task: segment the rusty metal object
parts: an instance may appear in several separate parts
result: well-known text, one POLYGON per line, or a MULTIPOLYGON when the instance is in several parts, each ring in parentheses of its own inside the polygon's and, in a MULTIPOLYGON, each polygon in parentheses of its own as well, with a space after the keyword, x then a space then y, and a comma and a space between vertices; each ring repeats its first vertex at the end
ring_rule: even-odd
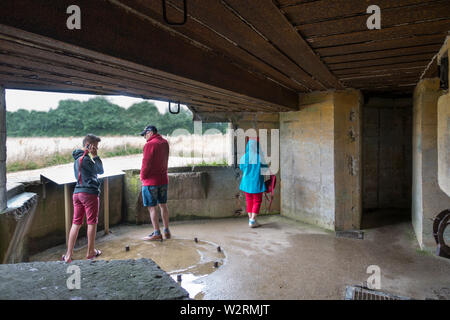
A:
POLYGON ((438 234, 439 226, 442 221, 444 217, 450 213, 450 208, 449 210, 445 210, 439 213, 433 220, 433 235, 437 245, 438 243, 439 245, 438 234))
POLYGON ((438 245, 436 255, 443 257, 450 258, 450 246, 445 243, 445 239, 444 234, 446 229, 450 223, 450 209, 447 209, 438 214, 434 220, 433 227, 433 235, 438 245))

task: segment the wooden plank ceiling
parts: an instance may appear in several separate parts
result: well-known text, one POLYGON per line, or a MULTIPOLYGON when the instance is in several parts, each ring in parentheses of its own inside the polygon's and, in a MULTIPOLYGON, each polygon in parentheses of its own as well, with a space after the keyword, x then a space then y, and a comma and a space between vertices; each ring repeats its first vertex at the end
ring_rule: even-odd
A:
MULTIPOLYGON (((285 111, 297 109, 297 94, 332 89, 356 88, 368 92, 392 92, 410 94, 426 68, 442 44, 450 28, 450 0, 315 0, 187 0, 188 16, 186 24, 179 26, 168 26, 163 17, 162 0, 77 0, 82 12, 82 31, 69 31, 63 27, 66 18, 65 9, 72 1, 59 0, 55 3, 42 0, 2 0, 0 8, 9 15, 0 15, 0 82, 9 87, 106 94, 125 94, 165 100, 179 100, 198 112, 285 111), (368 30, 366 9, 371 3, 381 7, 381 30, 368 30)), ((183 17, 183 0, 165 0, 169 20, 180 21, 183 17)))
POLYGON ((372 1, 368 0, 354 1, 343 0, 321 1, 309 1, 277 0, 278 7, 290 22, 332 72, 336 75, 345 87, 351 87, 368 91, 388 91, 411 92, 427 66, 442 44, 450 28, 450 0, 437 1, 421 0, 382 0, 372 1), (368 15, 366 12, 368 5, 377 4, 381 10, 381 30, 368 30, 366 23, 368 15))

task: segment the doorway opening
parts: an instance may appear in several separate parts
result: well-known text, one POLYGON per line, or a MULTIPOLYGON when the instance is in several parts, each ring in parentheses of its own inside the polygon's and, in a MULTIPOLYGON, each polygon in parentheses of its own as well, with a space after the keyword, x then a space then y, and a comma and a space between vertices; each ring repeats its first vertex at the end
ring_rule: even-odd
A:
POLYGON ((363 191, 362 200, 363 204, 362 225, 364 229, 384 226, 411 220, 412 150, 412 98, 403 96, 397 97, 372 96, 367 96, 363 109, 362 134, 363 141, 362 145, 363 191))

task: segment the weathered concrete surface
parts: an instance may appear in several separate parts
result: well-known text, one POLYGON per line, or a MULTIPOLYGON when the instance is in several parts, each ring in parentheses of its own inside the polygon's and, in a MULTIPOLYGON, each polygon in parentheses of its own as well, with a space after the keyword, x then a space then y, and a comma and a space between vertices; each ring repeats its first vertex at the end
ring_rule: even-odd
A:
MULTIPOLYGON (((337 238, 334 233, 281 216, 262 216, 258 221, 263 225, 259 228, 249 229, 246 218, 204 220, 176 222, 170 227, 175 238, 192 239, 197 236, 199 240, 211 241, 221 246, 226 254, 226 263, 211 274, 198 280, 203 285, 204 299, 242 299, 246 300, 271 299, 343 299, 346 285, 362 284, 371 274, 367 273, 367 268, 371 265, 378 265, 381 270, 381 289, 386 292, 418 299, 433 298, 450 299, 450 260, 438 257, 421 251, 415 239, 410 223, 398 224, 376 229, 366 230, 364 240, 337 238)), ((142 229, 143 235, 151 231, 151 226, 137 226, 142 229)))
POLYGON ((6 144, 6 111, 5 88, 2 86, 0 86, 0 212, 4 210, 7 206, 7 199, 8 201, 7 192, 6 162, 7 155, 6 144))
POLYGON ((361 148, 361 110, 363 103, 363 97, 360 91, 354 90, 347 90, 334 92, 334 135, 335 187, 335 230, 342 230, 359 229, 361 225, 362 203, 362 197, 361 193, 362 187, 361 148))
MULTIPOLYGON (((181 286, 187 290, 192 299, 201 299, 203 295, 201 291, 202 285, 197 280, 218 270, 226 261, 225 249, 217 250, 218 244, 200 239, 196 243, 193 237, 183 239, 174 234, 172 238, 163 242, 143 241, 142 238, 150 233, 148 225, 121 225, 111 228, 109 235, 97 235, 95 248, 102 250, 102 255, 95 260, 124 260, 145 258, 153 261, 173 278, 178 280, 178 276, 182 277, 181 286)), ((59 261, 66 248, 64 244, 51 248, 30 257, 30 262, 59 261)), ((87 238, 81 238, 74 250, 73 258, 75 265, 80 260, 84 260, 86 256, 87 244, 87 238)))
POLYGON ((412 156, 412 98, 389 98, 373 96, 369 98, 363 109, 363 202, 364 216, 375 210, 384 209, 404 209, 410 211, 411 206, 412 156))
POLYGON ((92 261, 79 261, 69 264, 62 262, 38 262, 0 265, 0 299, 7 300, 112 300, 130 299, 137 300, 145 300, 184 299, 188 298, 188 293, 182 288, 167 274, 152 261, 148 259, 138 259, 138 260, 92 261), (73 271, 68 270, 68 266, 79 266, 81 279, 80 289, 68 289, 67 284, 69 277, 74 275, 73 271))
MULTIPOLYGON (((438 182, 441 189, 450 197, 450 93, 448 89, 438 100, 438 182)), ((450 36, 447 37, 443 45, 438 54, 437 60, 439 65, 441 63, 441 59, 445 57, 450 59, 450 36)), ((449 68, 448 72, 450 73, 450 65, 447 67, 449 68)))
POLYGON ((446 209, 450 208, 450 197, 443 192, 439 187, 438 183, 437 126, 437 106, 438 98, 442 93, 439 87, 439 79, 425 79, 419 82, 414 92, 413 133, 413 194, 412 217, 413 224, 419 244, 425 249, 435 250, 436 246, 432 229, 433 219, 437 214, 446 209))
POLYGON ((450 197, 450 92, 438 98, 438 180, 440 188, 450 197))
POLYGON ((318 225, 333 230, 339 230, 359 228, 361 213, 361 199, 360 122, 361 94, 353 89, 340 92, 324 92, 302 95, 300 102, 300 111, 280 114, 280 134, 281 178, 282 214, 301 221, 318 225))
MULTIPOLYGON (((241 175, 240 170, 232 167, 206 166, 197 166, 195 167, 169 168, 168 206, 171 220, 184 220, 192 218, 216 218, 231 217, 246 213, 245 196, 239 189, 241 175)), ((126 222, 141 224, 144 223, 150 223, 149 213, 147 208, 143 207, 140 176, 138 170, 126 171, 125 180, 125 190, 126 222)), ((279 202, 272 203, 271 213, 279 213, 279 202)), ((261 210, 261 215, 266 212, 266 205, 264 201, 261 210)))
POLYGON ((335 226, 335 187, 334 172, 335 168, 334 157, 334 116, 333 93, 323 94, 309 94, 311 99, 319 95, 316 101, 306 101, 300 106, 301 111, 281 113, 280 117, 281 197, 281 214, 297 220, 317 225, 334 230, 335 226))
POLYGON ((20 193, 10 198, 8 202, 8 207, 2 212, 0 212, 0 263, 14 263, 23 261, 26 249, 24 241, 32 223, 38 201, 38 196, 34 193, 20 193))

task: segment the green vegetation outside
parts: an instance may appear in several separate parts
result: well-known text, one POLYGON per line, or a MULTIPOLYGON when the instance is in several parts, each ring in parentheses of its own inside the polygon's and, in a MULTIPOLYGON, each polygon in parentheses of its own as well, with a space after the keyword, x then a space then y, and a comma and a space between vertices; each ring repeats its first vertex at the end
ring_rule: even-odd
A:
MULTIPOLYGON (((112 103, 103 97, 96 97, 84 102, 75 100, 61 100, 56 109, 51 109, 47 112, 25 110, 21 109, 14 112, 7 112, 7 136, 12 137, 24 137, 41 136, 52 137, 83 136, 90 132, 99 136, 108 135, 137 135, 149 124, 156 126, 162 135, 171 135, 175 129, 184 129, 191 133, 195 132, 192 114, 189 110, 181 109, 179 114, 172 114, 168 112, 160 113, 157 107, 153 103, 146 101, 134 104, 127 109, 112 103)), ((207 129, 214 128, 225 134, 227 123, 202 123, 203 134, 207 129)))

